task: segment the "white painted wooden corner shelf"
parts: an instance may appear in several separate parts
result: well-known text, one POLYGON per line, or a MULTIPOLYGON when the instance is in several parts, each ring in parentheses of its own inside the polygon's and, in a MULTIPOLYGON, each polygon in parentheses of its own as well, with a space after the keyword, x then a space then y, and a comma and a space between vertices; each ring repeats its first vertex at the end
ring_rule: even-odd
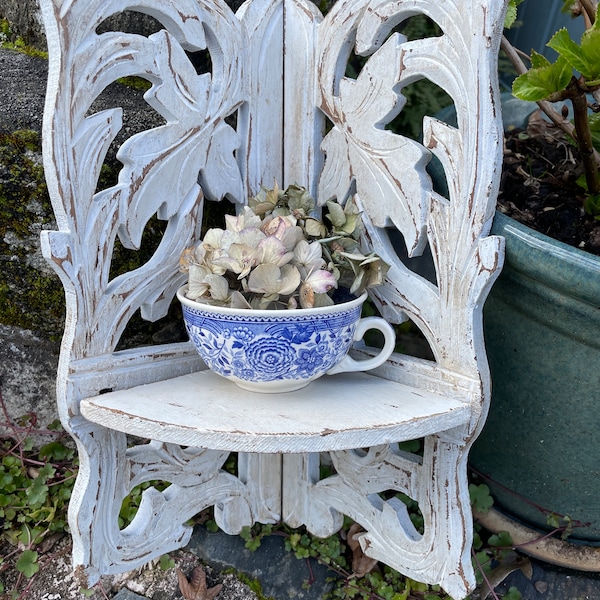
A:
POLYGON ((466 596, 476 582, 470 559, 472 528, 466 464, 469 449, 483 426, 491 391, 482 330, 482 306, 502 263, 503 240, 490 235, 502 160, 497 78, 497 57, 506 1, 502 0, 340 0, 323 16, 309 0, 249 0, 235 13, 221 0, 40 0, 48 39, 50 62, 44 129, 44 165, 58 230, 42 232, 43 252, 66 287, 67 317, 56 384, 60 420, 79 445, 80 469, 69 509, 74 568, 86 586, 103 574, 128 570, 186 544, 192 532, 185 522, 210 505, 221 528, 231 534, 255 523, 285 522, 325 537, 337 532, 347 514, 365 529, 359 541, 365 553, 420 581, 439 584, 457 600, 466 596), (129 320, 138 310, 147 321, 163 318, 183 278, 178 270, 180 252, 199 236, 205 206, 208 201, 233 201, 239 206, 275 178, 283 187, 295 182, 307 187, 319 202, 354 195, 362 210, 366 244, 391 265, 385 284, 370 295, 385 319, 395 324, 411 318, 425 335, 435 358, 432 362, 396 354, 374 372, 326 376, 296 392, 264 395, 246 392, 206 370, 190 342, 116 350, 129 320), (165 123, 129 137, 116 152, 122 166, 117 184, 98 189, 100 169, 123 124, 120 107, 94 113, 93 103, 111 82, 128 75, 143 76, 152 85, 143 97, 165 123), (387 129, 404 105, 403 89, 426 77, 450 94, 457 111, 457 127, 425 116, 421 144, 387 129), (116 243, 137 251, 151 219, 166 221, 165 232, 151 259, 132 271, 113 276, 110 268, 116 243), (106 29, 107 18, 129 8, 155 18, 156 32, 146 36, 106 29), (132 524, 119 530, 118 515, 123 499, 140 483, 159 480, 171 483, 162 493, 150 485, 132 524), (389 239, 392 232, 412 258, 430 247, 435 273, 434 282, 412 270, 389 239), (408 19, 422 13, 439 26, 440 35, 409 41, 399 30, 408 19), (425 168, 432 155, 441 162, 449 190, 446 198, 436 191, 425 168), (418 502, 425 528, 417 532, 397 491, 418 502), (353 52, 365 59, 355 78, 345 73, 353 52), (419 455, 400 450, 398 442, 422 439, 419 455), (324 454, 332 461, 333 475, 320 480, 319 465, 324 454), (205 51, 210 58, 203 73, 189 58, 205 51), (223 470, 230 452, 238 452, 236 475, 223 470))
POLYGON ((467 424, 470 417, 470 405, 452 390, 447 394, 423 390, 364 373, 345 374, 322 378, 297 391, 280 394, 264 394, 241 391, 230 382, 205 369, 195 373, 90 398, 82 401, 82 415, 91 421, 112 429, 175 444, 238 452, 283 453, 323 452, 386 444, 416 439, 450 428, 467 424))

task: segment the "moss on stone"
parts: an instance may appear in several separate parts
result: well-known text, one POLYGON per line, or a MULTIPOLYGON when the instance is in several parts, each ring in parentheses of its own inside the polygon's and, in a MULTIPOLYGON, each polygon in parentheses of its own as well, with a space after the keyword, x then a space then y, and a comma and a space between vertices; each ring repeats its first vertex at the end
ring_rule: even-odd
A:
POLYGON ((247 574, 243 572, 239 571, 235 569, 226 569, 221 572, 226 575, 230 574, 234 575, 237 579, 249 587, 252 592, 255 593, 259 600, 275 600, 270 596, 265 596, 262 590, 262 586, 259 580, 255 579, 251 577, 247 574))
POLYGON ((64 293, 58 277, 46 265, 39 248, 39 237, 41 230, 54 227, 53 213, 45 182, 41 158, 40 136, 36 131, 21 130, 10 133, 0 133, 0 323, 30 329, 50 339, 57 338, 62 333, 64 317, 64 293))
POLYGON ((45 58, 48 58, 48 53, 26 43, 22 37, 14 34, 10 25, 10 22, 5 18, 0 18, 0 45, 4 48, 17 51, 22 52, 30 56, 45 58))

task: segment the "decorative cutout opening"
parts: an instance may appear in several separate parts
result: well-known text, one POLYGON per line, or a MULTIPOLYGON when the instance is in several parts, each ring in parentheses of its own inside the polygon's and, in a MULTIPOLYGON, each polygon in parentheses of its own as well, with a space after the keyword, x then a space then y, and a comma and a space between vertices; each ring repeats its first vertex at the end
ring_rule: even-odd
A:
POLYGON ((114 245, 110 273, 110 281, 118 276, 136 269, 150 260, 158 247, 166 230, 167 222, 154 215, 146 225, 143 232, 140 248, 136 250, 125 248, 117 236, 114 245))
POLYGON ((360 73, 370 57, 364 56, 357 55, 354 51, 354 46, 353 46, 348 59, 345 72, 345 77, 352 79, 357 79, 360 73))
POLYGON ((417 14, 405 20, 397 26, 396 31, 397 31, 407 37, 407 41, 411 41, 433 37, 439 37, 444 34, 439 25, 425 14, 417 14))
POLYGON ((212 61, 210 53, 206 48, 206 50, 192 51, 186 51, 187 56, 197 73, 199 75, 207 73, 212 73, 212 61))
POLYGON ((141 484, 132 489, 130 493, 123 499, 119 513, 118 520, 119 529, 123 530, 132 524, 138 513, 143 500, 143 496, 146 490, 153 488, 159 492, 163 492, 172 484, 164 481, 149 481, 141 484))
MULTIPOLYGON (((173 300, 165 317, 154 322, 150 322, 142 318, 140 311, 136 311, 129 321, 117 347, 117 350, 185 341, 187 337, 182 320, 179 302, 173 300)), ((111 263, 110 279, 112 280, 121 275, 139 268, 150 260, 161 242, 168 223, 154 215, 147 224, 142 235, 142 242, 138 250, 134 250, 124 247, 118 237, 115 241, 111 263)))
POLYGON ((394 228, 387 230, 389 240, 396 254, 405 267, 424 278, 434 285, 438 285, 435 266, 429 244, 426 245, 421 255, 417 256, 409 257, 407 252, 405 240, 401 232, 394 228))
POLYGON ((206 200, 204 206, 204 213, 202 223, 201 237, 203 237, 208 229, 217 227, 220 228, 225 228, 225 215, 236 215, 237 205, 233 202, 232 202, 225 199, 221 201, 216 201, 206 200))
POLYGON ((153 17, 138 11, 129 10, 125 10, 109 17, 98 26, 96 32, 100 34, 112 31, 148 36, 165 28, 159 21, 153 17))
POLYGON ((452 104, 452 99, 443 89, 427 79, 422 79, 403 87, 400 91, 405 103, 398 115, 386 125, 386 129, 392 132, 421 142, 423 138, 423 120, 425 116, 436 116, 444 109, 452 104))
POLYGON ((434 361, 435 359, 432 349, 422 332, 414 322, 409 319, 403 323, 395 326, 396 336, 396 346, 395 351, 399 353, 427 360, 434 361))
POLYGON ((156 321, 152 322, 145 320, 141 315, 140 310, 136 311, 128 323, 116 348, 117 351, 131 348, 135 348, 173 343, 183 342, 189 340, 186 332, 181 313, 181 307, 179 302, 175 297, 171 302, 166 316, 156 321))
POLYGON ((417 539, 424 534, 425 528, 424 518, 420 508, 418 502, 406 494, 393 490, 389 490, 378 494, 384 503, 389 505, 397 512, 400 523, 410 538, 417 539))
MULTIPOLYGON (((433 352, 430 345, 421 331, 414 322, 409 319, 402 323, 393 325, 396 337, 395 352, 401 354, 423 359, 434 361, 435 359, 433 352)), ((370 347, 379 348, 383 346, 382 337, 380 333, 376 331, 369 330, 365 335, 364 340, 365 344, 370 347)), ((367 300, 363 306, 362 317, 375 316, 382 316, 372 301, 367 300)))
MULTIPOLYGON (((143 318, 140 311, 136 311, 128 323, 116 349, 119 350, 187 341, 188 337, 183 320, 179 301, 175 297, 171 302, 166 316, 153 322, 148 321, 143 318)), ((124 247, 117 237, 116 239, 111 264, 110 280, 111 279, 140 267, 151 259, 161 241, 168 223, 154 216, 145 227, 139 250, 132 250, 124 247)), ((225 214, 235 214, 236 207, 233 203, 226 201, 217 202, 205 201, 202 228, 202 236, 210 227, 223 227, 225 214)))
MULTIPOLYGON (((387 35, 386 40, 395 34, 399 34, 403 36, 405 42, 441 36, 443 33, 440 27, 431 19, 423 14, 418 14, 404 20, 395 26, 387 35)), ((369 58, 369 56, 361 56, 354 53, 354 40, 352 40, 352 48, 348 58, 345 75, 350 78, 356 79, 369 58)))
POLYGON ((330 453, 326 452, 320 453, 319 468, 319 481, 321 481, 335 476, 337 473, 333 464, 330 453))
MULTIPOLYGON (((453 102, 447 93, 429 80, 423 79, 402 87, 399 102, 402 107, 401 111, 385 127, 388 131, 417 140, 422 139, 422 123, 424 115, 434 115, 453 102)), ((390 32, 387 39, 396 34, 400 34, 406 38, 406 42, 442 36, 442 32, 437 24, 424 15, 416 15, 403 21, 390 32)), ((349 54, 344 75, 351 79, 357 79, 371 56, 361 56, 356 54, 353 45, 349 54)))

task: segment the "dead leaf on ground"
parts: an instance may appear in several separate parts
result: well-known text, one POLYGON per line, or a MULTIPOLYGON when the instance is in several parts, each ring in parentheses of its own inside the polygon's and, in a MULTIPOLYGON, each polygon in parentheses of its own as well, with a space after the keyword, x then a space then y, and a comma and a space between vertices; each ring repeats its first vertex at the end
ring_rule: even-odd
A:
POLYGON ((358 539, 361 533, 365 531, 361 526, 355 523, 349 528, 347 535, 347 542, 353 554, 352 563, 353 574, 360 577, 377 569, 378 561, 365 555, 361 547, 358 539))
POLYGON ((179 568, 177 572, 180 590, 185 600, 214 600, 220 592, 222 588, 222 583, 211 588, 207 588, 206 579, 206 575, 202 567, 195 567, 190 582, 183 572, 179 568))
POLYGON ((492 593, 494 589, 498 586, 513 572, 520 569, 529 580, 533 574, 531 563, 529 559, 514 552, 509 552, 504 559, 500 562, 498 566, 488 573, 484 581, 481 586, 480 595, 481 600, 486 600, 492 593))

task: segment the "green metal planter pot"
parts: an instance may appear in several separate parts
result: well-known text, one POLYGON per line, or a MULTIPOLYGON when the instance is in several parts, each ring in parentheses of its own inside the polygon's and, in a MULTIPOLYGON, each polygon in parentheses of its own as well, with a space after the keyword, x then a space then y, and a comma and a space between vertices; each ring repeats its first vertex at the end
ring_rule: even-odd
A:
POLYGON ((506 237, 506 260, 504 269, 487 301, 484 311, 485 337, 493 384, 491 411, 485 427, 471 453, 471 464, 475 470, 489 477, 488 482, 499 510, 540 531, 548 531, 547 514, 555 512, 587 525, 575 528, 570 539, 600 546, 600 258, 559 243, 498 213, 492 232, 506 237))

